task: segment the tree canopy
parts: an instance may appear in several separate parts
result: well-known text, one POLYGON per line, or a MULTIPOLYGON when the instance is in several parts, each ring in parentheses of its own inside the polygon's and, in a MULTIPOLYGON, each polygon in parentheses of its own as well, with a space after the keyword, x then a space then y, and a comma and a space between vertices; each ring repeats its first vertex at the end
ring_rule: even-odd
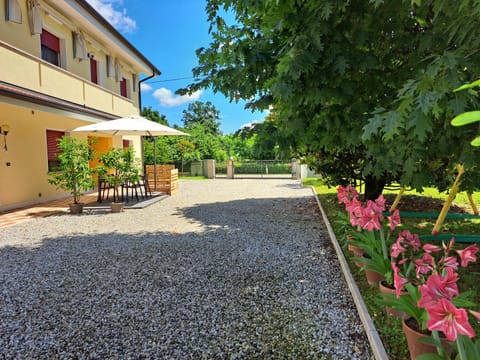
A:
POLYGON ((452 92, 456 88, 479 77, 480 54, 479 37, 480 0, 399 0, 386 2, 381 0, 335 1, 329 0, 288 0, 284 1, 262 0, 251 2, 235 0, 207 0, 207 7, 213 40, 209 47, 197 50, 199 66, 193 70, 195 77, 201 79, 182 91, 193 91, 199 88, 209 87, 226 95, 231 101, 246 100, 251 109, 265 109, 273 104, 277 114, 276 126, 286 143, 336 183, 360 179, 366 182, 367 197, 376 197, 385 184, 393 181, 419 189, 431 184, 442 190, 450 187, 455 163, 465 163, 466 170, 463 186, 472 190, 479 175, 479 150, 470 146, 468 140, 474 137, 476 129, 471 127, 457 128, 450 127, 450 119, 458 114, 478 107, 477 93, 472 89, 467 92, 452 92), (227 24, 222 15, 226 11, 235 14, 236 24, 227 24))

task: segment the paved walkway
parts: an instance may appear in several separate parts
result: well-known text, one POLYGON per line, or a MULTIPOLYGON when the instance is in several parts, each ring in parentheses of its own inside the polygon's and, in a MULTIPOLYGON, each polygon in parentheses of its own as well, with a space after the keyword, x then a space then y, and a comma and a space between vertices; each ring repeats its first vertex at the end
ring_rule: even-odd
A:
POLYGON ((181 181, 179 193, 147 208, 116 214, 94 212, 74 217, 64 213, 33 219, 0 230, 0 358, 120 358, 207 359, 371 359, 371 350, 310 189, 302 188, 296 180, 225 180, 181 181))

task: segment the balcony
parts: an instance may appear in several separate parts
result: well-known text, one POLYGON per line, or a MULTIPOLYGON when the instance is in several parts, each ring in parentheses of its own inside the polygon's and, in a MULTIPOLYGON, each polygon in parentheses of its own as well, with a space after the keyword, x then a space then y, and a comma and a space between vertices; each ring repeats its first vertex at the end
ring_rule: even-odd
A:
POLYGON ((4 42, 0 41, 0 79, 5 82, 24 88, 74 103, 82 106, 122 117, 138 113, 138 110, 132 101, 63 69, 46 62, 39 58, 31 55, 4 42))

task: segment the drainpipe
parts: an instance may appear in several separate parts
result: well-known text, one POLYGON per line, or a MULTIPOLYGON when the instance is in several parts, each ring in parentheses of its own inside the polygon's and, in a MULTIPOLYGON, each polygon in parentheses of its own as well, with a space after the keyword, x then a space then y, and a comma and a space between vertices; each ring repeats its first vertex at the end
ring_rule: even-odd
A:
POLYGON ((138 83, 139 97, 139 108, 141 114, 142 108, 142 101, 141 84, 144 82, 161 74, 162 73, 157 73, 154 69, 153 74, 141 80, 140 79, 138 83))
MULTIPOLYGON (((142 99, 141 86, 142 82, 144 82, 161 74, 162 73, 157 73, 154 69, 151 75, 141 80, 140 79, 138 83, 139 99, 139 107, 140 113, 141 115, 142 107, 142 99)), ((156 163, 156 137, 154 137, 154 150, 153 148, 154 156, 154 190, 156 193, 157 189, 157 179, 156 172, 157 174, 156 163)), ((141 140, 142 154, 142 159, 143 157, 143 137, 141 137, 142 141, 141 140)), ((144 163, 144 165, 143 173, 145 177, 146 171, 146 167, 144 163)))

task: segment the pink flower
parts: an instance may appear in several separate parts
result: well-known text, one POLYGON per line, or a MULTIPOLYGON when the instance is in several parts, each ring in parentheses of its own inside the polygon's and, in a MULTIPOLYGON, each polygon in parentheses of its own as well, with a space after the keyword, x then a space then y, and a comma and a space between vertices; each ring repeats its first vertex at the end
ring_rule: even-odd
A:
POLYGON ((420 249, 421 245, 419 238, 417 234, 413 234, 408 230, 404 230, 399 233, 397 240, 402 242, 410 247, 414 249, 414 251, 418 251, 420 249))
POLYGON ((446 269, 447 272, 446 275, 442 277, 440 274, 433 274, 428 277, 426 284, 420 286, 419 289, 422 296, 421 297, 417 305, 426 309, 427 309, 435 305, 440 299, 444 298, 451 300, 455 296, 459 294, 458 288, 456 283, 458 276, 451 267, 446 269))
POLYGON ((443 249, 444 247, 445 254, 448 254, 451 250, 453 247, 455 243, 455 241, 453 237, 452 237, 448 245, 446 245, 443 241, 442 243, 443 249))
POLYGON ((428 329, 432 331, 437 330, 443 332, 449 341, 455 341, 458 334, 466 335, 473 339, 475 335, 474 331, 468 321, 468 316, 466 310, 461 308, 459 309, 454 306, 449 300, 442 298, 433 306, 426 309, 430 317, 427 323, 428 329))
POLYGON ((439 264, 443 265, 446 268, 458 269, 458 262, 456 258, 452 256, 448 257, 443 257, 439 260, 439 264))
POLYGON ((442 247, 428 243, 423 246, 423 250, 428 253, 437 252, 438 252, 442 251, 442 247))
POLYGON ((382 194, 375 200, 375 206, 377 210, 377 212, 381 214, 385 209, 385 199, 382 194))
POLYGON ((479 250, 476 244, 473 244, 462 250, 456 250, 456 251, 460 257, 461 261, 461 266, 463 267, 467 267, 468 263, 477 261, 477 257, 475 255, 478 251, 479 250))
POLYGON ((390 254, 392 258, 396 258, 400 255, 404 253, 406 250, 407 249, 403 247, 401 243, 401 241, 397 240, 391 247, 391 254, 390 254))
POLYGON ((480 312, 472 311, 474 310, 469 310, 472 315, 479 321, 480 321, 480 312))
POLYGON ((339 201, 346 204, 349 201, 346 188, 342 186, 339 186, 337 190, 337 197, 339 201))
POLYGON ((414 260, 414 263, 416 267, 416 272, 417 278, 420 278, 420 275, 428 274, 429 272, 433 270, 434 263, 434 259, 429 253, 425 253, 421 258, 414 260))
POLYGON ((373 202, 369 201, 367 205, 363 210, 362 213, 362 217, 360 221, 360 224, 363 229, 371 231, 375 229, 380 231, 381 227, 381 215, 378 215, 373 207, 374 207, 373 202))
POLYGON ((394 285, 397 299, 400 298, 401 292, 403 288, 409 281, 409 280, 400 276, 399 273, 400 269, 398 267, 395 263, 396 262, 392 262, 391 265, 394 272, 394 285))
POLYGON ((392 231, 401 223, 400 214, 399 216, 399 211, 398 209, 394 211, 392 215, 388 217, 390 224, 390 230, 392 231))

